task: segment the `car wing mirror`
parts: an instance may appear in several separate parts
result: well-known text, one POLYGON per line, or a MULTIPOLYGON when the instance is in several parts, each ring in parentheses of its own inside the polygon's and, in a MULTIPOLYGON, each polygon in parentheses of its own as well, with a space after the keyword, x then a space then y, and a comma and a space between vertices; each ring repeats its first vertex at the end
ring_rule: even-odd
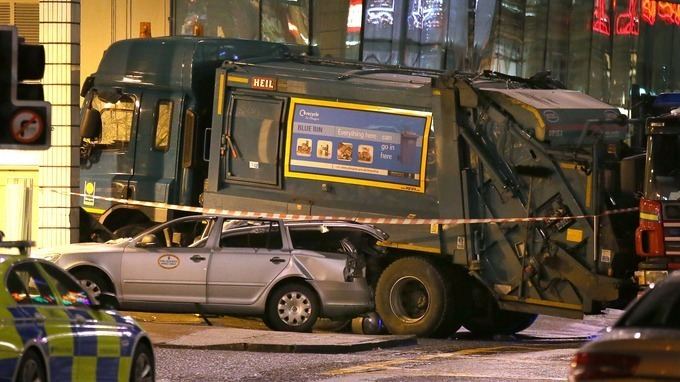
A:
POLYGON ((137 242, 135 246, 141 248, 149 248, 158 247, 161 245, 160 244, 156 235, 152 234, 146 234, 137 242))

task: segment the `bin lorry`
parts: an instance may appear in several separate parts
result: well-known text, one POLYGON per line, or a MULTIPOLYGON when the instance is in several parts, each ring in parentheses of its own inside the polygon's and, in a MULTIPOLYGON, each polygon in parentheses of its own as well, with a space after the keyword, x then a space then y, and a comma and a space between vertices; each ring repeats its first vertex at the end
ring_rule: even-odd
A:
POLYGON ((390 333, 445 337, 462 326, 477 334, 512 334, 529 327, 539 313, 574 318, 599 312, 610 303, 628 298, 635 264, 633 237, 637 216, 624 209, 636 206, 632 192, 621 186, 627 175, 620 164, 626 148, 627 124, 616 108, 576 91, 567 90, 543 74, 527 79, 495 73, 462 73, 338 61, 297 54, 284 45, 234 40, 171 37, 120 41, 108 48, 98 69, 83 85, 81 182, 85 237, 125 236, 168 218, 172 211, 162 208, 164 203, 253 212, 342 217, 346 219, 375 218, 391 238, 377 246, 354 240, 365 260, 367 276, 375 290, 375 310, 390 333), (97 195, 160 203, 155 207, 108 202, 97 195), (441 219, 461 219, 446 225, 441 219))

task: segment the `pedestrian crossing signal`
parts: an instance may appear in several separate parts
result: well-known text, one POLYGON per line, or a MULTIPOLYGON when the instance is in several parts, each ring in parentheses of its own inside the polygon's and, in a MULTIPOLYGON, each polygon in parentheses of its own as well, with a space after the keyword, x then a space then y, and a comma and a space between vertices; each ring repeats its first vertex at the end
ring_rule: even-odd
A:
POLYGON ((43 85, 37 82, 43 78, 45 66, 45 51, 42 45, 25 44, 23 39, 18 35, 15 27, 2 25, 0 29, 0 149, 45 149, 49 147, 51 126, 50 121, 51 105, 44 101, 43 85))

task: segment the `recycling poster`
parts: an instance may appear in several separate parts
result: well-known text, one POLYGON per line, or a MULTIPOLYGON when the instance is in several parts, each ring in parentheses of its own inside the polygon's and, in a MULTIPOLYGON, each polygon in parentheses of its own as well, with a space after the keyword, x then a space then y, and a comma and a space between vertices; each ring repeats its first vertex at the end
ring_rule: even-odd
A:
POLYGON ((431 123, 431 113, 427 112, 348 103, 292 98, 288 123, 286 167, 285 176, 292 177, 332 181, 419 192, 424 192, 424 177, 427 140, 431 123))

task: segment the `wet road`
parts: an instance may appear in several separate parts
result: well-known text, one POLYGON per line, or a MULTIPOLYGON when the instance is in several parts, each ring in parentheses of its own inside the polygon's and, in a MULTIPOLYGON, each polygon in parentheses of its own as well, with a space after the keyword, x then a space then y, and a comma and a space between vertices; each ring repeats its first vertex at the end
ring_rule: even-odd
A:
MULTIPOLYGON (((196 350, 157 348, 157 376, 159 381, 404 381, 557 381, 566 379, 569 360, 579 346, 602 329, 613 322, 620 312, 610 310, 607 315, 591 316, 582 321, 547 317, 540 317, 532 327, 518 335, 483 339, 472 337, 462 329, 452 338, 443 340, 419 339, 418 345, 348 354, 318 354, 262 353, 232 351, 196 350)), ((201 319, 191 315, 151 315, 131 313, 143 326, 145 322, 183 322, 193 325, 202 325, 201 319)), ((258 320, 224 318, 215 320, 213 324, 245 328, 264 328, 258 320)))

